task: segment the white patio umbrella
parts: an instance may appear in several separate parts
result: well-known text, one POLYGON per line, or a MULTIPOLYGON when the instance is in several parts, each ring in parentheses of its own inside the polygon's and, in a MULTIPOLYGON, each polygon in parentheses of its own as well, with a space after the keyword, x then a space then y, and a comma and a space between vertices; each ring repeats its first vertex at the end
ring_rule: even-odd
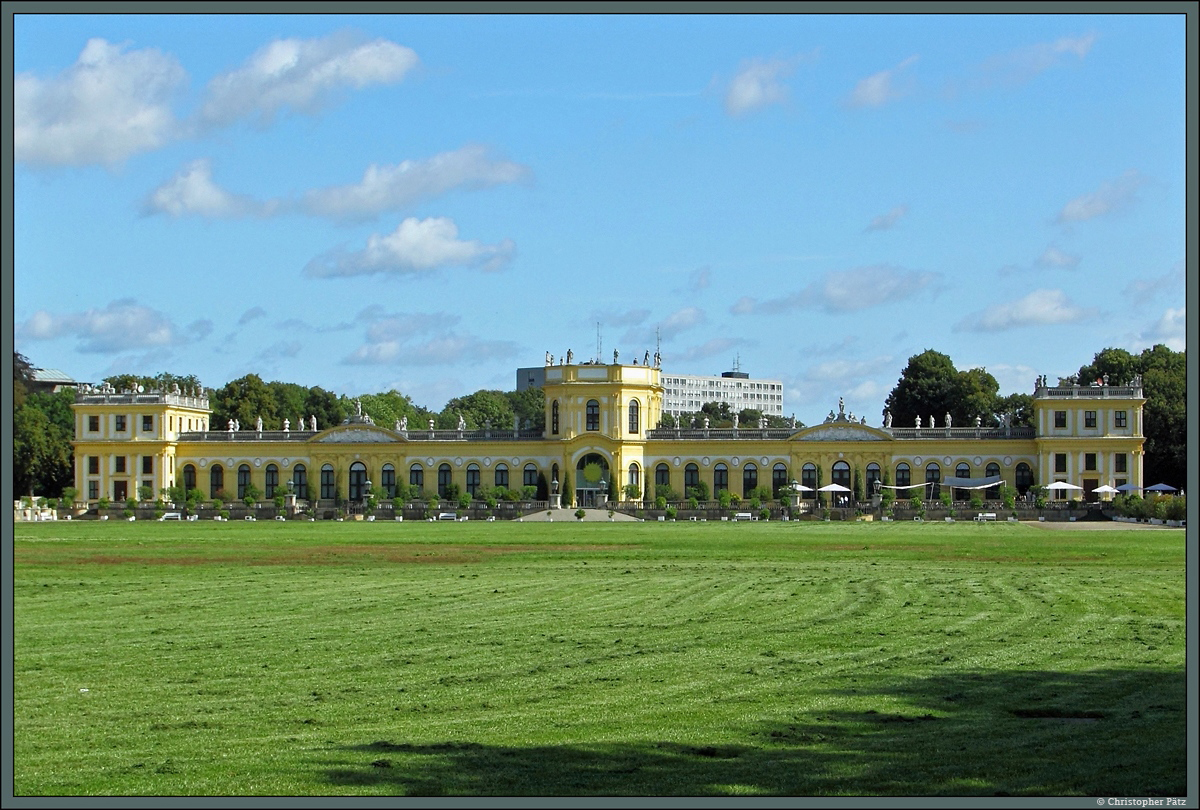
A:
POLYGON ((816 489, 819 492, 851 492, 851 489, 842 485, 836 483, 832 483, 816 489))
POLYGON ((1116 493, 1120 491, 1116 488, 1108 485, 1103 485, 1092 490, 1093 493, 1104 494, 1109 494, 1116 493))
POLYGON ((1067 482, 1056 481, 1045 486, 1046 489, 1051 491, 1060 490, 1082 490, 1083 487, 1067 483, 1067 482))

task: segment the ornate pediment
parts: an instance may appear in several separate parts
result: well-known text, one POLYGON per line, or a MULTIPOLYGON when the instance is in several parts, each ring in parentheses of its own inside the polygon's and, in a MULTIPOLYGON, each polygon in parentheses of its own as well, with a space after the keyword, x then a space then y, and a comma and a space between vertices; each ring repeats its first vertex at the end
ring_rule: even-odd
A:
POLYGON ((826 424, 810 428, 795 437, 800 441, 884 441, 891 438, 876 429, 865 426, 826 424))
POLYGON ((395 442, 399 441, 395 436, 378 429, 351 427, 346 429, 334 430, 312 440, 315 442, 326 443, 366 443, 395 442))

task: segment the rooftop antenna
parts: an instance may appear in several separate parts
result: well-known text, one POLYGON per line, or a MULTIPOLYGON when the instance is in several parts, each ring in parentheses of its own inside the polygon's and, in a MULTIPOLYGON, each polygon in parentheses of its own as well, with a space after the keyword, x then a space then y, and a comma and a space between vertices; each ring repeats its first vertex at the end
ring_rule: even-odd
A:
POLYGON ((661 341, 660 328, 656 326, 656 355, 661 355, 661 341))
POLYGON ((734 372, 740 372, 740 351, 736 356, 735 354, 734 372))
POLYGON ((601 323, 597 321, 597 344, 596 361, 597 363, 602 362, 603 353, 602 350, 601 323))

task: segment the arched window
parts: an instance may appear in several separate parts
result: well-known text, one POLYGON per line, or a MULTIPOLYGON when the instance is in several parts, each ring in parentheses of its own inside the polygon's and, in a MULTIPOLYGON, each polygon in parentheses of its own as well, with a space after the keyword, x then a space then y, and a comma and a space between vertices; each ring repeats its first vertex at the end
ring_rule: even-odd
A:
POLYGON ((940 467, 936 462, 932 462, 927 465, 925 480, 927 485, 933 485, 925 487, 929 493, 928 497, 935 499, 940 498, 940 484, 941 476, 940 467))
POLYGON ((196 488, 196 470, 195 466, 191 464, 186 464, 183 470, 183 483, 185 494, 189 493, 196 488))
POLYGON ((508 489, 509 485, 509 470, 506 464, 502 463, 498 463, 495 468, 494 475, 494 486, 508 489))
POLYGON ((551 433, 557 435, 559 432, 559 401, 553 400, 551 406, 551 433))
MULTIPOLYGON (((838 484, 848 488, 852 485, 850 465, 845 461, 836 461, 832 468, 831 483, 838 484)), ((839 493, 843 495, 847 493, 839 493)))
POLYGON ((814 493, 805 497, 816 497, 817 481, 817 469, 814 463, 808 462, 802 466, 801 480, 800 483, 814 493))
POLYGON ((638 400, 632 400, 629 405, 628 410, 628 432, 636 435, 639 431, 639 412, 640 408, 638 400))
MULTIPOLYGON (((896 468, 896 475, 895 486, 900 487, 907 487, 911 486, 911 468, 906 462, 900 462, 896 468)), ((898 492, 903 496, 910 497, 915 493, 911 490, 906 489, 898 492)))
MULTIPOLYGON (((1000 475, 1000 466, 994 462, 990 462, 985 469, 985 474, 988 478, 1000 475)), ((994 499, 998 498, 999 484, 988 488, 985 492, 985 498, 990 499, 994 499)))
POLYGON ((381 470, 381 478, 380 485, 383 489, 387 498, 390 499, 396 497, 396 482, 395 467, 390 463, 385 463, 381 470))
POLYGON ((419 497, 423 489, 423 469, 419 464, 415 463, 410 466, 409 484, 413 491, 414 497, 419 497))
MULTIPOLYGON (((964 462, 960 462, 956 467, 955 476, 959 478, 971 478, 971 473, 970 468, 968 464, 964 462)), ((972 491, 954 488, 952 495, 953 500, 965 500, 969 495, 967 493, 972 491)))
POLYGON ((670 472, 667 463, 659 463, 655 469, 655 487, 670 487, 670 472))
POLYGON ((773 466, 772 475, 772 487, 773 497, 779 498, 781 494, 785 492, 788 484, 788 472, 786 466, 782 463, 777 463, 773 466))
POLYGON ((685 496, 691 496, 690 490, 699 484, 699 467, 694 463, 690 463, 685 466, 684 479, 685 496))
POLYGON ((635 463, 631 463, 628 468, 628 484, 634 487, 638 487, 640 492, 640 467, 635 463))
POLYGON ((274 464, 268 464, 265 470, 265 477, 264 498, 271 499, 275 497, 276 489, 278 486, 278 467, 274 464))
POLYGON ((349 469, 348 485, 348 499, 352 502, 357 503, 363 501, 367 494, 366 488, 367 474, 365 465, 361 462, 354 462, 349 469))
POLYGON ((599 404, 597 400, 589 400, 586 405, 586 430, 591 431, 595 431, 599 430, 599 419, 600 413, 599 408, 599 404))
POLYGON ((298 498, 308 500, 307 477, 306 468, 304 464, 297 464, 293 466, 292 479, 295 494, 298 498))
POLYGON ((530 464, 526 464, 523 470, 523 486, 537 486, 537 480, 538 472, 536 466, 531 463, 530 464))
POLYGON ((451 467, 444 463, 439 466, 437 476, 437 492, 439 497, 445 497, 448 489, 452 482, 452 474, 451 467))
POLYGON ((336 483, 334 470, 331 464, 326 464, 322 466, 320 473, 320 499, 332 499, 336 497, 336 483))
POLYGON ((1021 496, 1025 496, 1029 489, 1034 486, 1034 477, 1029 464, 1025 462, 1021 462, 1017 464, 1015 471, 1015 486, 1021 496))
POLYGON ((223 467, 219 464, 214 464, 210 469, 210 498, 215 498, 223 494, 223 467))
POLYGON ((245 464, 239 466, 237 473, 237 497, 239 500, 245 497, 246 489, 249 486, 251 479, 250 467, 245 464))
POLYGON ((478 494, 480 486, 480 469, 478 464, 473 463, 468 465, 466 473, 466 491, 473 497, 478 494))
POLYGON ((758 484, 757 468, 755 464, 751 463, 746 463, 743 468, 743 497, 750 497, 753 490, 757 488, 758 484))
POLYGON ((867 498, 876 495, 875 486, 875 481, 882 481, 881 473, 881 469, 879 464, 872 462, 866 466, 865 486, 867 498))
POLYGON ((729 490, 729 479, 728 468, 725 463, 717 463, 714 468, 714 494, 723 491, 729 490))

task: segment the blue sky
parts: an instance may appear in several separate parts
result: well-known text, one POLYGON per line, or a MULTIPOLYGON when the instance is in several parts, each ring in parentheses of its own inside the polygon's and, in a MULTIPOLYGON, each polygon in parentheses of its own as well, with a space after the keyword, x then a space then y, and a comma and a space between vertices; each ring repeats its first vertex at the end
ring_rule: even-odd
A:
POLYGON ((641 16, 17 15, 14 19, 14 323, 16 348, 34 363, 89 382, 120 372, 194 374, 212 388, 248 373, 353 395, 397 389, 431 409, 481 388, 513 389, 516 367, 542 364, 546 352, 588 358, 631 360, 661 344, 664 371, 713 375, 732 368, 785 382, 785 412, 812 424, 844 397, 847 408, 875 423, 909 356, 935 348, 963 368, 984 366, 1008 393, 1031 391, 1035 376, 1071 374, 1104 347, 1185 349, 1185 21, 1182 15, 1040 15, 645 15, 641 16))

